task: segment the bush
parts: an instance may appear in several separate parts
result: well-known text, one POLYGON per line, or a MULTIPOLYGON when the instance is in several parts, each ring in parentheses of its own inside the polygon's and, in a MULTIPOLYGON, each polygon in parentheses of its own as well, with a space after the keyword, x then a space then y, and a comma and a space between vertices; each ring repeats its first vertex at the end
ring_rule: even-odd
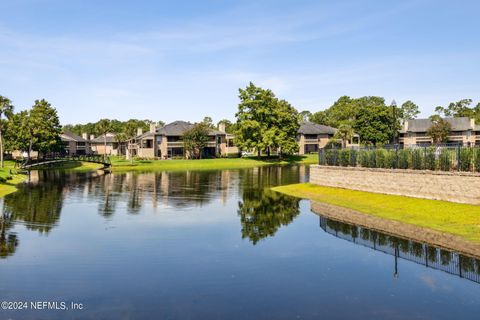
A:
POLYGON ((436 170, 436 160, 435 149, 434 147, 430 147, 425 149, 424 168, 428 170, 436 170))
POLYGON ((396 151, 394 150, 386 150, 385 155, 385 168, 396 168, 396 151))
POLYGON ((480 148, 476 148, 474 152, 475 154, 475 158, 474 162, 475 170, 478 172, 480 172, 480 148))
POLYGON ((335 166, 338 165, 339 151, 338 149, 327 149, 325 152, 325 156, 326 164, 331 166, 335 166))
POLYGON ((369 155, 367 150, 361 150, 363 151, 359 151, 358 155, 359 161, 360 166, 363 167, 368 167, 369 161, 369 155))
POLYGON ((418 149, 413 149, 413 151, 411 153, 411 162, 410 167, 415 170, 420 170, 423 168, 422 163, 422 150, 417 148, 418 149))
POLYGON ((349 165, 353 167, 357 166, 357 153, 359 153, 355 150, 351 149, 350 152, 350 158, 349 165))
POLYGON ((409 159, 410 153, 409 151, 405 149, 401 149, 400 151, 399 149, 397 154, 398 160, 398 168, 401 169, 408 169, 409 167, 409 159))
POLYGON ((350 150, 346 149, 343 149, 339 151, 339 165, 342 166, 347 167, 350 163, 350 150))
POLYGON ((7 180, 5 177, 0 177, 0 183, 5 183, 7 180))
POLYGON ((473 158, 473 150, 470 148, 461 148, 459 154, 459 161, 458 165, 460 170, 463 171, 471 171, 471 167, 473 158))
POLYGON ((385 160, 386 158, 386 150, 384 149, 376 149, 375 152, 375 167, 378 168, 385 168, 386 166, 385 160))
POLYGON ((445 171, 450 171, 451 169, 452 164, 451 157, 451 153, 448 149, 444 148, 441 152, 439 158, 439 166, 440 170, 445 171))

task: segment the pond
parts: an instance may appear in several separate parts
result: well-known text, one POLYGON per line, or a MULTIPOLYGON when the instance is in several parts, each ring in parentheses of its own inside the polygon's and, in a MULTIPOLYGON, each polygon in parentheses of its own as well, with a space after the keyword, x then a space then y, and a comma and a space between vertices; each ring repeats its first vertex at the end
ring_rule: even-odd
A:
POLYGON ((476 259, 323 217, 310 211, 310 202, 282 195, 268 189, 273 186, 308 181, 308 166, 268 167, 238 170, 110 174, 100 175, 54 172, 32 173, 32 183, 1 200, 3 219, 1 225, 0 293, 3 301, 29 303, 25 310, 0 310, 0 319, 319 319, 416 319, 477 319, 480 307, 479 263, 476 259), (34 310, 35 302, 58 302, 40 309, 34 310), (61 310, 61 302, 65 302, 69 310, 61 310), (78 310, 71 310, 71 302, 75 302, 78 310))

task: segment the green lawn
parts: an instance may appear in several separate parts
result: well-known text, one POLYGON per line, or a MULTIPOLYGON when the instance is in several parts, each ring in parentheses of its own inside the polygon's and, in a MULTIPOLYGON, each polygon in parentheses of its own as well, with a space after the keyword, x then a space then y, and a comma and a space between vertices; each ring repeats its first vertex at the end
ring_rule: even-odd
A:
POLYGON ((265 158, 257 159, 256 157, 240 158, 220 158, 212 159, 190 160, 136 160, 132 163, 128 160, 115 157, 111 158, 113 171, 158 171, 199 170, 233 169, 249 168, 267 165, 308 164, 318 163, 318 156, 315 154, 311 155, 286 157, 281 161, 275 158, 265 158))
POLYGON ((273 188, 273 190, 289 195, 301 198, 308 199, 351 209, 364 213, 373 215, 379 217, 398 221, 460 236, 468 240, 476 242, 480 242, 480 206, 460 204, 449 202, 380 194, 336 188, 326 187, 306 183, 282 186, 273 188))
POLYGON ((7 180, 0 183, 0 197, 4 197, 4 196, 17 190, 16 185, 22 182, 26 177, 25 175, 15 174, 14 161, 5 161, 4 168, 0 168, 0 178, 7 180), (10 172, 12 169, 12 173, 10 172))

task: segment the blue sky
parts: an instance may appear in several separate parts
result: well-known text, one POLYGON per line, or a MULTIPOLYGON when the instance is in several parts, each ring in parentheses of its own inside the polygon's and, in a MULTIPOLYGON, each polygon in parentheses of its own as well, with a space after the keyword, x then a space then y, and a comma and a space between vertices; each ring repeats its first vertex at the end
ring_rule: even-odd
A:
POLYGON ((329 106, 341 95, 353 96, 378 95, 401 103, 410 98, 419 105, 423 116, 431 115, 435 106, 466 98, 480 101, 480 46, 479 1, 404 0, 400 1, 162 1, 0 0, 0 94, 11 98, 18 110, 30 107, 36 98, 45 98, 56 107, 63 124, 93 121, 106 117, 123 120, 134 118, 170 121, 181 119, 197 121, 208 115, 216 121, 225 118, 233 120, 238 104, 238 88, 246 86, 249 81, 272 90, 300 110, 319 111, 329 106))

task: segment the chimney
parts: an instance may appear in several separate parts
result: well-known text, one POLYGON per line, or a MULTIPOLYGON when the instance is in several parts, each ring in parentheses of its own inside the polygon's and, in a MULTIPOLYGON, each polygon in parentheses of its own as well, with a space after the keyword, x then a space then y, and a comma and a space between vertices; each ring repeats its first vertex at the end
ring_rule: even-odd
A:
POLYGON ((220 122, 218 125, 218 130, 222 132, 225 132, 225 129, 226 127, 224 122, 220 122))
POLYGON ((156 131, 156 125, 155 123, 151 123, 150 126, 150 131, 151 133, 155 133, 156 131))
POLYGON ((409 120, 405 120, 403 126, 404 124, 404 131, 407 132, 409 127, 409 120))
POLYGON ((473 118, 470 119, 471 127, 473 129, 475 129, 475 119, 473 118))
POLYGON ((82 133, 82 137, 84 140, 88 140, 88 134, 86 133, 82 133))
POLYGON ((95 139, 95 135, 91 134, 90 136, 90 140, 94 140, 95 139))
POLYGON ((137 136, 139 136, 143 134, 143 132, 142 128, 137 128, 137 136))

